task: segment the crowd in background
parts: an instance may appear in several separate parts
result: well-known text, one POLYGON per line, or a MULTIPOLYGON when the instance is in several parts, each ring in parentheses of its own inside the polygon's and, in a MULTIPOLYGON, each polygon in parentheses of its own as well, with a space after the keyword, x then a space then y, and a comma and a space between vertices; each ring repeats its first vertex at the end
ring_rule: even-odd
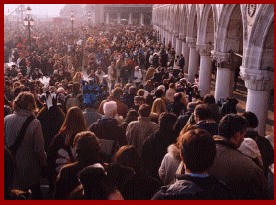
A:
POLYGON ((159 42, 156 31, 149 26, 119 25, 96 25, 91 27, 79 24, 71 34, 66 27, 51 27, 41 24, 33 28, 31 42, 23 35, 25 31, 21 27, 9 26, 5 27, 4 36, 4 120, 5 168, 5 199, 107 199, 111 200, 190 199, 274 199, 274 136, 261 136, 254 130, 258 125, 258 119, 254 113, 248 111, 238 116, 236 108, 238 100, 229 96, 221 106, 216 103, 213 95, 200 96, 198 73, 193 83, 187 81, 183 73, 185 60, 182 54, 177 57, 170 41, 168 45, 159 42), (48 185, 47 198, 41 185, 48 185))

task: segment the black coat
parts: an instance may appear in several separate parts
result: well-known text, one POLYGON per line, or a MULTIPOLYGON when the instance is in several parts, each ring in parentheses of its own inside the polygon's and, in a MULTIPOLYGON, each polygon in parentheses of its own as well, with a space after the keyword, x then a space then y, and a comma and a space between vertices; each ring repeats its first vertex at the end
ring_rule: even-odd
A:
POLYGON ((231 200, 235 199, 235 197, 229 188, 223 183, 214 177, 209 176, 205 178, 195 177, 188 175, 181 175, 177 176, 178 182, 177 180, 174 184, 162 187, 161 190, 156 193, 152 200, 231 200))

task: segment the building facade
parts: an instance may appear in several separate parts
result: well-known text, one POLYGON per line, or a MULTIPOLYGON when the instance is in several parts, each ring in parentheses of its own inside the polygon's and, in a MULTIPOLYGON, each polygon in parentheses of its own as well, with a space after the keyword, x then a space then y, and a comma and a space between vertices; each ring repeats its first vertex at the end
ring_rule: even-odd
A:
POLYGON ((274 87, 274 4, 161 4, 156 4, 153 6, 152 17, 153 28, 157 30, 159 39, 166 45, 170 42, 175 49, 177 55, 183 54, 186 62, 184 72, 188 73, 188 80, 192 82, 195 74, 199 73, 201 95, 203 96, 210 92, 212 65, 213 60, 216 64, 217 70, 215 92, 215 99, 218 101, 232 95, 235 75, 235 70, 239 67, 241 77, 244 81, 247 89, 247 94, 246 111, 250 111, 256 114, 259 120, 259 125, 257 129, 261 135, 264 135, 265 130, 270 92, 274 87))

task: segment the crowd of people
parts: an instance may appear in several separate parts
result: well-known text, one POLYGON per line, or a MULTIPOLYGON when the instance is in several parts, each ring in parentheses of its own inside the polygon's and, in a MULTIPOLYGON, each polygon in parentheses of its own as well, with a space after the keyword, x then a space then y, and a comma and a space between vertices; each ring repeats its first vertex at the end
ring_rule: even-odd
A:
POLYGON ((184 78, 183 69, 185 62, 183 55, 176 56, 175 51, 171 44, 165 45, 158 40, 156 31, 150 26, 120 25, 100 25, 89 26, 78 24, 75 29, 75 33, 70 33, 67 28, 40 24, 33 28, 31 42, 24 38, 24 29, 12 25, 5 27, 4 46, 4 109, 5 199, 46 199, 41 185, 48 185, 47 193, 48 199, 103 200, 122 200, 221 199, 274 199, 274 136, 261 136, 254 130, 258 125, 258 119, 252 111, 237 115, 237 100, 229 96, 221 107, 216 103, 213 95, 200 96, 198 73, 193 83, 184 78))

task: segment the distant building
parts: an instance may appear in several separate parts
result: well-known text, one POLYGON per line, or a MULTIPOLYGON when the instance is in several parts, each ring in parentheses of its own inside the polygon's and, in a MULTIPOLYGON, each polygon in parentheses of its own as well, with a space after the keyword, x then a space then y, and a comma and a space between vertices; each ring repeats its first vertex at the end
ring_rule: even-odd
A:
POLYGON ((152 8, 153 4, 93 4, 88 4, 86 7, 86 13, 90 12, 92 16, 95 15, 95 23, 103 23, 108 24, 112 23, 119 24, 123 24, 144 25, 149 25, 151 24, 152 14, 152 8))

